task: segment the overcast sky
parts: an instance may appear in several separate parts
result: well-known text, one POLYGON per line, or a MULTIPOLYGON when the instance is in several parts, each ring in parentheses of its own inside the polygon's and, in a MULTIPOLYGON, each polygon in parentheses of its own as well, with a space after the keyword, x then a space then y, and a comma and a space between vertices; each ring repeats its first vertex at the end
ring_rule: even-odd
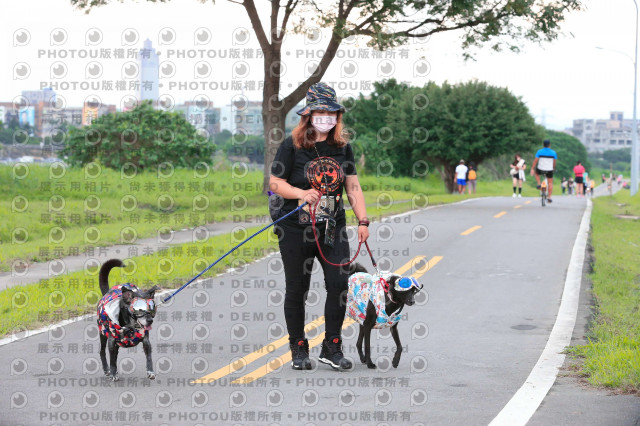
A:
MULTIPOLYGON (((0 19, 1 44, 3 61, 0 67, 0 101, 10 101, 23 90, 34 90, 50 82, 116 81, 122 79, 123 66, 134 58, 99 59, 69 57, 84 49, 140 48, 145 38, 149 38, 160 52, 160 61, 172 61, 176 72, 162 82, 161 94, 168 94, 178 103, 206 94, 216 106, 223 107, 242 91, 218 89, 236 79, 255 81, 256 89, 243 92, 250 100, 259 100, 262 96, 257 84, 262 78, 262 60, 255 58, 229 58, 229 49, 257 49, 258 44, 242 5, 220 0, 203 4, 195 0, 177 0, 164 4, 126 0, 98 8, 87 15, 72 8, 69 0, 22 0, 5 2, 0 19), (99 62, 101 78, 88 80, 86 74, 90 62, 99 62), (66 68, 64 79, 51 79, 51 68, 61 61, 66 68), (195 78, 196 69, 211 69, 209 77, 195 78), (28 64, 28 76, 16 76, 16 69, 22 69, 22 63, 28 64), (180 84, 207 83, 193 90, 180 84), (160 34, 169 35, 170 44, 161 44, 160 34), (87 38, 88 32, 95 35, 97 29, 101 35, 92 41, 87 38), (124 35, 133 35, 135 42, 128 46, 124 35), (247 28, 249 37, 245 42, 239 36, 247 28), (180 57, 181 52, 195 54, 195 57, 180 57), (204 36, 199 43, 195 37, 196 32, 204 36)), ((570 127, 574 118, 607 118, 610 110, 621 110, 631 119, 633 100, 633 64, 635 25, 635 8, 631 0, 585 1, 586 10, 571 14, 563 26, 564 35, 554 42, 542 46, 527 44, 520 54, 478 51, 475 62, 463 62, 458 33, 436 35, 426 42, 408 44, 404 55, 397 49, 395 58, 351 59, 349 55, 361 48, 371 51, 361 39, 342 46, 345 57, 334 59, 322 81, 335 82, 338 96, 359 93, 350 85, 379 80, 388 76, 420 86, 429 80, 458 82, 476 79, 507 87, 526 102, 537 121, 555 130, 570 127), (598 50, 597 46, 622 52, 598 50), (429 68, 420 64, 428 60, 429 68)), ((307 50, 322 51, 329 39, 326 31, 316 44, 303 36, 288 36, 283 47, 285 67, 281 96, 288 94, 297 83, 303 80, 305 68, 322 57, 320 53, 308 55, 307 50)), ((56 92, 64 97, 68 106, 79 106, 87 96, 97 94, 103 102, 120 106, 124 96, 136 93, 131 90, 60 90, 56 92)), ((269 21, 268 1, 259 1, 263 26, 269 21)))

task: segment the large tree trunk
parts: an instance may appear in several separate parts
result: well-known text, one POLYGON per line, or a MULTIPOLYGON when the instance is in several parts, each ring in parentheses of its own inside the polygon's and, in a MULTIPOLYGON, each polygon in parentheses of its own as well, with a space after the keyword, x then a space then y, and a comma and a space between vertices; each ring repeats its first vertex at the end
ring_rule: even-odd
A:
POLYGON ((271 166, 277 149, 286 136, 285 131, 285 124, 286 114, 301 100, 305 98, 309 86, 320 81, 331 61, 334 57, 342 39, 334 34, 330 40, 327 49, 316 70, 299 86, 283 99, 279 99, 280 81, 280 65, 281 55, 279 45, 274 45, 265 56, 264 62, 265 82, 263 93, 263 106, 262 111, 265 139, 265 154, 263 188, 263 193, 267 193, 271 166))
MULTIPOLYGON (((342 23, 338 23, 333 31, 325 52, 316 69, 309 77, 292 92, 283 99, 279 99, 281 67, 281 46, 289 18, 298 1, 294 3, 288 2, 286 8, 281 28, 278 27, 278 14, 280 7, 280 0, 271 0, 272 7, 269 27, 270 37, 264 32, 253 0, 244 0, 243 4, 251 21, 252 25, 264 54, 264 85, 263 90, 262 113, 265 144, 265 153, 263 187, 264 195, 269 190, 268 185, 271 165, 278 147, 285 137, 285 121, 286 115, 300 100, 304 98, 310 85, 319 82, 333 59, 342 40, 342 23)), ((353 2, 344 10, 341 2, 339 9, 339 16, 340 20, 346 20, 355 3, 353 2)))
POLYGON ((441 163, 440 173, 445 185, 446 189, 448 193, 452 193, 456 190, 456 185, 454 184, 455 170, 455 166, 445 163, 441 163))
POLYGON ((285 133, 285 123, 286 113, 282 107, 278 108, 274 108, 269 101, 269 97, 264 97, 263 102, 262 117, 263 117, 265 140, 264 163, 263 194, 269 190, 268 186, 271 166, 276 153, 279 146, 286 136, 285 133))

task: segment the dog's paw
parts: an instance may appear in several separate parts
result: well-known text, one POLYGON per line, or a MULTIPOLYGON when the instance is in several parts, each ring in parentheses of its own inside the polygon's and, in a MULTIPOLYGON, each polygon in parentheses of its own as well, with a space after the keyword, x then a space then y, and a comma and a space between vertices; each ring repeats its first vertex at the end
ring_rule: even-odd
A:
POLYGON ((374 363, 370 361, 371 362, 367 362, 367 367, 370 369, 376 369, 377 367, 375 363, 374 365, 374 363))
POLYGON ((147 378, 151 380, 154 380, 156 377, 155 373, 152 371, 147 371, 147 378))
POLYGON ((113 382, 119 381, 120 380, 119 376, 117 372, 111 372, 110 376, 111 376, 113 382))
POLYGON ((360 359, 361 363, 366 364, 366 362, 367 364, 366 359, 364 355, 360 355, 360 359))
POLYGON ((107 370, 105 370, 104 373, 106 377, 111 377, 111 372, 107 370))

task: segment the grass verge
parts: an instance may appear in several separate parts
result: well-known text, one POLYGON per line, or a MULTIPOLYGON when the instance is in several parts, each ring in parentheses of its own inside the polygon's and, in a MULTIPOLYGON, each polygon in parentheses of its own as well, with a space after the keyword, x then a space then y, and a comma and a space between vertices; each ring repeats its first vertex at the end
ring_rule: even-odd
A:
POLYGON ((600 197, 594 200, 594 206, 591 219, 593 255, 595 260, 594 271, 590 276, 593 284, 593 290, 597 311, 588 334, 589 344, 569 348, 568 353, 581 362, 577 370, 590 384, 614 389, 624 393, 640 393, 640 219, 622 219, 617 215, 640 216, 640 196, 630 197, 629 192, 623 189, 612 197, 600 197))

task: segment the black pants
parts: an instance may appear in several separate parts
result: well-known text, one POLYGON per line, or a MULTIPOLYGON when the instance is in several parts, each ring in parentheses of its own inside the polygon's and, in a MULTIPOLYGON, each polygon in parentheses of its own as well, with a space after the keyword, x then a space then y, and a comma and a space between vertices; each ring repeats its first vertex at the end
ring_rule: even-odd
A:
MULTIPOLYGON (((345 315, 349 270, 348 266, 339 267, 327 264, 320 255, 313 234, 311 226, 300 227, 281 222, 275 226, 274 231, 279 238, 279 245, 285 273, 286 288, 284 306, 284 311, 290 342, 294 343, 296 339, 305 337, 304 331, 305 319, 305 301, 310 287, 311 273, 313 268, 314 258, 318 258, 323 269, 327 294, 324 311, 325 321, 325 338, 340 336, 345 315)), ((318 224, 316 229, 323 255, 332 263, 344 263, 349 261, 349 246, 345 223, 338 221, 336 228, 336 235, 333 249, 324 245, 324 224, 318 224)))

